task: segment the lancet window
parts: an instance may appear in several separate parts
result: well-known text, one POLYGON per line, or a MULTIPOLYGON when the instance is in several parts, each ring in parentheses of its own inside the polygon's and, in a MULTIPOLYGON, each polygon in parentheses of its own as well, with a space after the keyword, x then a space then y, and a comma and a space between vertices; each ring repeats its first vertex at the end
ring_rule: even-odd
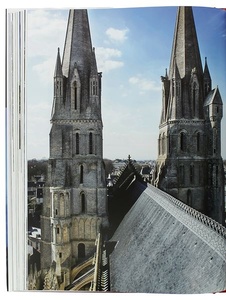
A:
POLYGON ((190 183, 194 183, 194 165, 190 165, 190 183))
POLYGON ((82 191, 81 196, 81 213, 85 213, 86 211, 86 206, 85 195, 82 191))
POLYGON ((97 96, 98 94, 98 83, 96 79, 92 79, 94 80, 91 80, 91 95, 93 96, 97 96))
POLYGON ((79 260, 80 258, 84 258, 85 256, 85 244, 81 243, 79 243, 78 246, 78 256, 79 260))
POLYGON ((180 149, 181 151, 185 151, 186 150, 187 142, 186 133, 185 132, 181 132, 180 135, 180 149))
POLYGON ((93 134, 91 131, 89 134, 89 154, 93 154, 93 134))
POLYGON ((83 179, 83 177, 84 173, 83 175, 84 169, 83 165, 81 165, 80 168, 80 184, 84 183, 83 182, 84 177, 83 179))
POLYGON ((76 154, 79 154, 79 133, 76 133, 76 154))

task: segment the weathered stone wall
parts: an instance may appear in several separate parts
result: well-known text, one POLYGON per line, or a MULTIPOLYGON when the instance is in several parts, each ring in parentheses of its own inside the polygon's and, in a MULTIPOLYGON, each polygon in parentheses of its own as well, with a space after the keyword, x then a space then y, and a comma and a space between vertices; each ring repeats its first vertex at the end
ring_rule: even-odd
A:
POLYGON ((182 203, 171 196, 159 190, 150 185, 141 195, 125 217, 111 240, 118 242, 110 257, 110 267, 111 291, 120 292, 176 293, 209 293, 221 291, 226 289, 226 256, 225 252, 226 244, 226 229, 221 225, 182 203))

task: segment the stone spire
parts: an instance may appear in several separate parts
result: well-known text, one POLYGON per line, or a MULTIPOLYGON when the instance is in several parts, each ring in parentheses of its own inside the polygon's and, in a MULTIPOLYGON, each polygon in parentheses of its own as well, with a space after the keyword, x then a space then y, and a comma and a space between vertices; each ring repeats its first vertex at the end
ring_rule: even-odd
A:
POLYGON ((63 75, 68 78, 72 74, 75 64, 77 64, 79 71, 84 74, 79 74, 80 76, 85 75, 90 71, 90 67, 92 63, 92 47, 88 17, 87 10, 76 9, 78 10, 70 10, 69 15, 66 36, 63 57, 62 67, 63 71, 63 75))
POLYGON ((58 117, 61 109, 61 105, 63 97, 63 80, 62 67, 60 53, 60 49, 58 48, 57 56, 54 74, 54 95, 52 108, 51 119, 52 121, 58 117))
POLYGON ((60 48, 58 48, 58 50, 56 62, 55 68, 54 77, 61 76, 63 76, 62 72, 62 68, 60 54, 60 48))
POLYGON ((166 118, 168 120, 184 118, 188 119, 192 118, 197 119, 203 119, 203 72, 198 43, 195 26, 192 9, 192 7, 179 7, 177 16, 170 64, 169 75, 170 87, 168 104, 166 118))
POLYGON ((64 93, 64 107, 62 107, 62 112, 64 109, 64 115, 71 116, 72 119, 79 119, 84 118, 89 119, 91 118, 100 119, 100 103, 99 98, 101 84, 97 69, 95 53, 94 49, 92 46, 90 30, 87 10, 78 9, 76 10, 70 10, 69 15, 66 35, 62 63, 62 72, 65 79, 64 84, 65 88, 64 93), (93 92, 95 93, 95 97, 93 97, 93 92))
POLYGON ((205 64, 203 77, 204 85, 204 96, 206 97, 211 90, 212 88, 212 82, 208 66, 207 62, 207 58, 205 56, 205 64))
POLYGON ((173 45, 170 64, 169 77, 172 78, 174 70, 174 59, 179 71, 179 73, 181 78, 183 78, 190 75, 192 71, 195 67, 198 75, 202 74, 202 66, 199 49, 195 26, 192 9, 192 7, 179 7, 177 17, 173 45))

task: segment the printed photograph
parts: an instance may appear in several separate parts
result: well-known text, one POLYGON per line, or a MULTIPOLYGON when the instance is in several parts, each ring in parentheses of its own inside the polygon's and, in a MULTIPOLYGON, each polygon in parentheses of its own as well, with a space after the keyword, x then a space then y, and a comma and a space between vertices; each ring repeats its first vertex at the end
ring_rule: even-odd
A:
POLYGON ((226 9, 204 7, 166 6, 158 7, 75 9, 26 9, 26 74, 27 178, 27 276, 26 280, 27 290, 48 290, 127 293, 193 294, 217 293, 226 291, 226 237, 225 218, 226 134, 226 71, 226 9))

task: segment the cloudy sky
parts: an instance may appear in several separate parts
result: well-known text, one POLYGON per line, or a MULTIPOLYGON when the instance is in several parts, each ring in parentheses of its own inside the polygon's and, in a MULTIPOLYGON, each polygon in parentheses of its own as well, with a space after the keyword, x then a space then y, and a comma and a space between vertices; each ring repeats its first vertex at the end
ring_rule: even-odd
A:
MULTIPOLYGON (((102 110, 104 146, 104 158, 114 159, 119 158, 127 158, 129 153, 133 159, 157 159, 157 141, 161 107, 161 83, 160 76, 165 74, 165 69, 169 67, 177 8, 173 7, 159 7, 107 9, 88 9, 92 43, 95 48, 98 67, 98 71, 103 72, 102 85, 102 110)), ((28 159, 37 158, 49 158, 49 142, 50 118, 53 95, 53 76, 58 46, 62 56, 68 16, 68 10, 28 9, 27 30, 27 151, 28 159)), ((194 7, 194 14, 202 61, 207 57, 214 88, 218 84, 224 104, 224 118, 222 122, 222 156, 226 159, 226 74, 225 70, 226 64, 225 50, 226 44, 226 34, 225 25, 226 12, 218 9, 194 7)))

